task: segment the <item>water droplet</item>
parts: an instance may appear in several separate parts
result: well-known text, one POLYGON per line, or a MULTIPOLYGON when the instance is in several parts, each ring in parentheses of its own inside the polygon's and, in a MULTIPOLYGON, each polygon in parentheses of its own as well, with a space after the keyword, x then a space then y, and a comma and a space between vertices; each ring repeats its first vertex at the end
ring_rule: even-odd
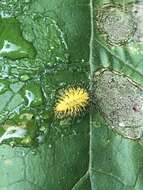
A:
POLYGON ((26 91, 25 95, 28 100, 28 105, 26 106, 30 107, 30 106, 33 101, 35 97, 35 96, 31 91, 27 90, 26 91))
POLYGON ((15 126, 7 128, 6 132, 0 137, 0 142, 1 144, 4 140, 12 138, 23 138, 26 134, 27 133, 26 129, 25 129, 18 127, 13 127, 15 126))
POLYGON ((49 144, 49 148, 52 148, 52 146, 53 145, 49 144))
POLYGON ((0 52, 0 57, 6 57, 11 59, 15 59, 28 57, 32 56, 34 58, 36 54, 36 52, 31 43, 25 40, 22 35, 21 32, 20 23, 16 19, 12 17, 13 18, 0 18, 1 27, 0 32, 0 34, 3 34, 0 39, 0 45, 1 43, 0 52))
POLYGON ((43 143, 44 141, 44 136, 43 135, 39 135, 37 138, 38 143, 43 143))

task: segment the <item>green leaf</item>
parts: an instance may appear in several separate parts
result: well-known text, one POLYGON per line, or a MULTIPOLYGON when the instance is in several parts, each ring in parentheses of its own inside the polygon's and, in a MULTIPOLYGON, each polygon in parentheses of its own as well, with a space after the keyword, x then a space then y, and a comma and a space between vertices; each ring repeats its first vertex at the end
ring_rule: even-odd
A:
MULTIPOLYGON (((36 102, 28 108, 28 113, 41 114, 45 121, 39 120, 38 123, 42 124, 41 129, 46 128, 45 142, 34 148, 14 147, 7 145, 1 145, 0 148, 1 169, 0 174, 1 179, 0 186, 1 190, 17 189, 38 190, 49 190, 90 189, 89 175, 84 176, 88 169, 89 161, 89 115, 87 114, 84 118, 72 121, 58 121, 52 117, 53 105, 55 100, 56 90, 65 85, 81 84, 82 82, 89 83, 88 77, 90 69, 88 61, 89 59, 90 21, 90 9, 88 0, 78 1, 71 0, 47 1, 46 0, 30 1, 24 0, 13 4, 13 1, 5 1, 0 5, 1 9, 8 14, 12 14, 20 22, 23 38, 34 46, 37 52, 35 60, 31 59, 18 59, 17 61, 4 58, 5 62, 1 61, 1 68, 5 67, 2 65, 8 65, 9 71, 4 80, 2 77, 2 83, 7 80, 7 90, 12 83, 22 81, 23 85, 16 94, 20 94, 23 98, 27 89, 33 93, 37 93, 38 97, 36 102), (36 91, 37 87, 32 87, 34 84, 38 86, 41 81, 42 94, 36 91), (47 53, 51 46, 55 46, 51 50, 47 53), (35 103, 40 99, 42 99, 39 104, 35 103), (44 113, 39 113, 42 108, 44 113), (62 31, 63 36, 59 37, 62 31), (4 2, 8 5, 4 7, 4 2), (43 104, 43 99, 47 102, 43 104), (59 57, 58 61, 55 57, 59 57), (46 19, 43 19, 43 14, 46 19), (43 98, 43 91, 45 96, 43 98)), ((16 119, 12 115, 12 121, 8 121, 8 124, 19 121, 19 117, 25 112, 25 106, 28 102, 25 100, 18 116, 16 114, 16 119)), ((4 142, 13 145, 13 139, 8 142, 4 142)), ((10 103, 7 97, 6 102, 10 103)), ((7 91, 0 92, 5 94, 7 91)), ((26 138, 24 142, 28 142, 26 138)), ((21 144, 18 140, 17 144, 21 144)), ((6 73, 5 68, 4 73, 6 73)))
MULTIPOLYGON (((138 87, 141 87, 143 79, 142 63, 142 44, 141 39, 137 36, 141 33, 135 33, 134 21, 128 12, 134 4, 134 0, 119 1, 115 0, 74 0, 40 0, 34 1, 20 0, 14 3, 13 0, 2 0, 0 7, 1 15, 11 15, 15 17, 22 32, 22 37, 10 39, 21 46, 25 51, 29 48, 37 53, 34 57, 24 57, 14 51, 14 55, 19 59, 15 60, 10 60, 11 54, 0 60, 0 75, 1 79, 0 94, 0 113, 3 117, 0 122, 6 122, 5 128, 1 128, 0 133, 3 134, 7 126, 20 123, 32 128, 27 137, 15 143, 15 138, 0 146, 0 176, 1 180, 0 185, 1 190, 69 190, 110 190, 114 189, 121 190, 142 190, 142 139, 135 137, 142 132, 142 127, 134 125, 137 121, 142 116, 142 112, 139 111, 140 117, 133 115, 140 110, 139 105, 131 107, 134 114, 127 117, 126 108, 118 111, 117 106, 125 104, 129 110, 131 102, 138 101, 142 102, 142 90, 138 87), (53 114, 53 108, 56 100, 57 90, 66 86, 81 84, 83 82, 91 86, 93 94, 93 100, 90 109, 90 113, 80 118, 57 120, 53 114), (36 139, 39 134, 44 136, 44 143, 40 144, 32 148, 29 138, 36 139), (36 97, 32 103, 28 108, 26 106, 28 102, 25 98, 25 92, 31 91, 36 97), (120 123, 120 119, 125 119, 130 125, 123 130, 111 124, 120 123), (7 118, 7 112, 12 113, 19 104, 21 108, 18 113, 12 114, 10 118, 7 118), (104 80, 104 73, 109 75, 110 81, 104 80), (115 110, 116 120, 109 114, 115 110), (31 146, 29 148, 20 146, 11 147, 20 144, 31 146), (124 90, 123 84, 125 83, 129 88, 124 90), (120 98, 124 100, 120 105, 120 98), (122 114, 119 118, 117 113, 122 114), (138 129, 136 134, 134 129, 138 129), (28 120, 32 117, 31 121, 28 120)), ((10 37, 6 35, 4 38, 10 37)))
MULTIPOLYGON (((137 26, 137 30, 125 40, 127 20, 121 19, 124 14, 131 14, 127 11, 136 8, 139 14, 141 4, 137 4, 133 1, 108 1, 109 4, 105 6, 105 1, 97 1, 91 0, 92 32, 90 47, 90 55, 91 75, 93 76, 92 85, 94 92, 96 104, 93 108, 93 115, 91 120, 90 133, 91 134, 90 139, 90 163, 91 183, 92 189, 99 189, 110 190, 114 189, 121 190, 121 189, 128 190, 137 190, 142 189, 142 180, 143 176, 142 169, 142 156, 143 152, 141 139, 133 138, 130 130, 133 130, 133 134, 135 134, 134 124, 135 120, 134 117, 136 114, 136 108, 133 112, 133 115, 131 115, 134 103, 139 101, 135 98, 137 93, 139 95, 138 89, 142 87, 143 76, 142 69, 142 44, 141 40, 135 38, 138 32, 139 23, 137 26), (126 121, 130 121, 130 125, 126 126, 126 121), (132 104, 129 105, 130 99, 133 99, 132 104), (124 29, 124 33, 120 33, 122 29, 124 29), (128 131, 122 131, 127 127, 128 131), (134 90, 130 90, 133 86, 134 90), (119 124, 123 124, 121 128, 119 124), (97 16, 100 12, 100 17, 97 16), (117 9, 119 13, 117 16, 117 9), (104 77, 108 75, 110 77, 104 77)), ((137 128, 139 125, 139 119, 136 126, 137 128)), ((142 13, 140 16, 142 22, 142 13)), ((142 96, 142 89, 141 91, 141 98, 142 96)))

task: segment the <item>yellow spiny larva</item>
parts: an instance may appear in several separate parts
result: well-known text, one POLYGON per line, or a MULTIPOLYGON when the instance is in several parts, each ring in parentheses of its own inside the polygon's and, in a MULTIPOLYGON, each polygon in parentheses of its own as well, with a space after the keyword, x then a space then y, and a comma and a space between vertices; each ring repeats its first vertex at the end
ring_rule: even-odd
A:
POLYGON ((84 111, 89 103, 90 98, 89 94, 87 90, 80 87, 70 87, 67 89, 63 90, 60 94, 59 98, 55 106, 54 110, 57 117, 62 117, 75 116, 84 111))

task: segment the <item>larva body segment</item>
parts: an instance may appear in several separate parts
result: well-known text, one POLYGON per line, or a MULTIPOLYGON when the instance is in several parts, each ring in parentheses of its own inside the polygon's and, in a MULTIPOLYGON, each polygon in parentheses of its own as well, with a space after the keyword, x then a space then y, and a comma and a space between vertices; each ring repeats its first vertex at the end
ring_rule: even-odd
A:
POLYGON ((80 87, 74 88, 76 87, 69 87, 69 88, 62 91, 59 95, 59 97, 56 104, 54 109, 56 116, 61 118, 66 117, 76 116, 77 115, 86 109, 87 105, 89 104, 89 100, 90 98, 89 94, 87 90, 80 87))

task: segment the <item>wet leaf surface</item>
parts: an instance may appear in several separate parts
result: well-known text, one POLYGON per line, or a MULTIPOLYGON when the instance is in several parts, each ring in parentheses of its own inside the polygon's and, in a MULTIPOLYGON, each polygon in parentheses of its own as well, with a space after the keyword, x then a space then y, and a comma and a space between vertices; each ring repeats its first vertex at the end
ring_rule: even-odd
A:
MULTIPOLYGON (((20 24, 20 28, 22 33, 22 39, 31 44, 36 51, 35 58, 31 57, 14 60, 8 59, 11 57, 5 57, 0 60, 1 76, 1 94, 6 96, 7 92, 11 98, 16 93, 21 101, 17 102, 21 109, 9 118, 1 114, 3 117, 1 134, 5 134, 5 130, 9 136, 8 129, 13 126, 20 127, 24 126, 29 129, 28 136, 18 140, 13 138, 4 141, 5 145, 0 146, 1 171, 0 173, 1 179, 0 188, 3 190, 15 189, 40 190, 55 189, 68 190, 73 188, 84 175, 88 169, 89 131, 89 117, 87 113, 85 117, 61 120, 57 120, 53 114, 53 108, 57 93, 59 89, 67 86, 76 85, 83 83, 89 84, 88 78, 90 69, 88 64, 89 54, 90 26, 90 9, 87 1, 79 2, 81 1, 44 1, 18 1, 14 3, 13 1, 1 1, 0 8, 2 17, 13 17, 17 19, 20 24), (33 143, 29 138, 29 134, 34 141, 37 136, 40 144, 33 147, 33 143), (30 98, 31 94, 35 95, 33 99, 30 98), (22 146, 31 146, 25 148, 22 146), (16 140, 16 147, 14 145, 16 140), (36 134, 34 133, 36 128, 36 134)), ((11 105, 10 113, 15 110, 16 104, 10 99, 6 98, 7 102, 3 103, 3 97, 1 100, 4 108, 1 112, 7 109, 7 105, 11 105)), ((83 182, 81 189, 90 187, 90 183, 83 182)), ((9 135, 16 135, 15 132, 9 135)))
MULTIPOLYGON (((0 104, 1 124, 0 133, 4 135, 17 135, 16 131, 21 138, 18 141, 10 137, 10 141, 4 140, 5 145, 0 145, 0 166, 1 170, 0 175, 1 180, 0 185, 0 190, 26 190, 93 190, 97 189, 102 190, 141 190, 142 186, 142 169, 143 159, 142 142, 140 138, 138 142, 128 137, 134 137, 134 125, 140 118, 141 126, 142 104, 142 93, 143 74, 142 67, 142 21, 142 3, 137 3, 133 0, 119 1, 106 1, 85 0, 81 1, 70 0, 48 1, 44 0, 28 1, 12 1, 2 0, 0 5, 1 17, 14 17, 18 22, 22 36, 19 41, 14 42, 21 45, 27 53, 27 48, 36 51, 36 55, 27 57, 18 57, 17 60, 9 59, 12 55, 6 56, 0 59, 0 104), (92 100, 90 110, 86 115, 80 117, 60 119, 56 119, 53 110, 59 90, 71 86, 81 84, 92 87, 92 100), (122 120, 130 124, 131 133, 126 136, 126 125, 120 125, 122 120), (21 108, 7 119, 7 113, 12 113, 19 104, 21 108), (129 108, 128 113, 122 108, 125 104, 128 108, 133 105, 131 113, 129 108), (18 127, 22 125, 22 131, 12 128, 13 134, 10 127, 18 127), (27 137, 25 135, 25 129, 29 129, 27 137), (136 22, 139 15, 140 17, 140 24, 136 22), (114 114, 111 114, 113 106, 115 110, 114 114), (119 100, 125 98, 121 105, 119 100), (116 15, 116 17, 112 17, 112 13, 116 15), (136 24, 135 28, 131 21, 136 24), (119 19, 123 17, 122 23, 119 19), (109 96, 113 97, 111 102, 109 96), (104 14, 107 9, 113 11, 108 11, 104 14), (125 118, 129 114, 128 120, 125 118), (34 99, 31 95, 35 94, 34 99), (115 9, 119 10, 115 13, 115 9), (23 148, 28 145, 29 147, 23 148)), ((142 136, 142 130, 138 133, 142 136)))

